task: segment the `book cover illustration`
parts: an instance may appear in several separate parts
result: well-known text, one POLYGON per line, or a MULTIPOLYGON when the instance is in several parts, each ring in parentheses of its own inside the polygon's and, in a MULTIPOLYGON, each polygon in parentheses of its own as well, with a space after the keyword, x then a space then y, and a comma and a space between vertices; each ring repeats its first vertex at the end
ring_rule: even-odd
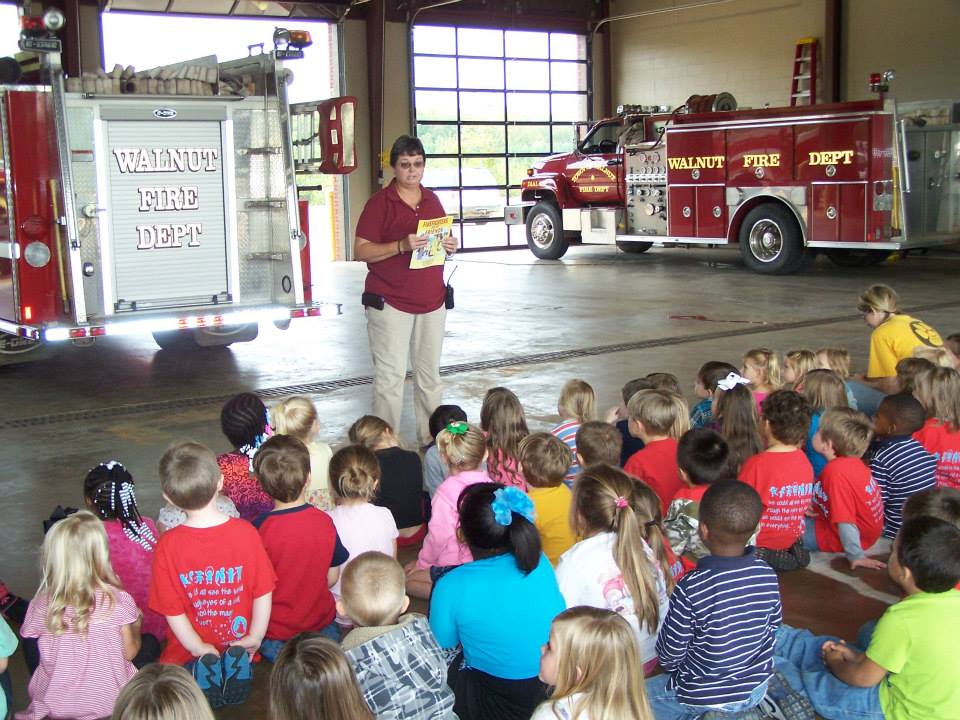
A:
POLYGON ((453 221, 452 215, 429 220, 420 220, 417 229, 417 236, 428 236, 428 244, 412 252, 409 267, 413 269, 420 269, 444 264, 446 257, 446 253, 440 240, 451 233, 453 221))

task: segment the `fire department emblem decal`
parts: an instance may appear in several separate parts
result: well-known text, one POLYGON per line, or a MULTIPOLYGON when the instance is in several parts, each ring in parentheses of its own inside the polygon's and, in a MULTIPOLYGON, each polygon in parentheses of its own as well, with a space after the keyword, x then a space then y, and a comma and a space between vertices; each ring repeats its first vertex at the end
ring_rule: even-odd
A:
POLYGON ((153 114, 156 118, 161 119, 172 119, 177 116, 177 112, 175 109, 167 107, 160 107, 153 110, 153 114))

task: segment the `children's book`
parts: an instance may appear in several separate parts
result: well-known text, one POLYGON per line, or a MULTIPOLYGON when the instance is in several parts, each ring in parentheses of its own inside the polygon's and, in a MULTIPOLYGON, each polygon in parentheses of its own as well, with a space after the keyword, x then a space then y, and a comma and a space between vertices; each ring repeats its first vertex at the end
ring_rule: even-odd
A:
POLYGON ((440 240, 451 233, 453 219, 451 215, 429 220, 420 220, 417 229, 417 236, 426 236, 430 239, 426 245, 412 253, 409 265, 410 269, 420 269, 444 264, 446 257, 446 253, 440 240))

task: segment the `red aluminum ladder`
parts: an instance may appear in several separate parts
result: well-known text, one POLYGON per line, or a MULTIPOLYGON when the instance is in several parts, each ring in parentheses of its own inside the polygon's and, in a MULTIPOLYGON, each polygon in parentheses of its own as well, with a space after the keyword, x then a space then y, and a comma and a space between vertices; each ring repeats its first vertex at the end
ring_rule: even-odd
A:
POLYGON ((790 102, 791 106, 816 104, 817 100, 818 46, 818 38, 810 37, 799 39, 796 44, 792 78, 790 102))

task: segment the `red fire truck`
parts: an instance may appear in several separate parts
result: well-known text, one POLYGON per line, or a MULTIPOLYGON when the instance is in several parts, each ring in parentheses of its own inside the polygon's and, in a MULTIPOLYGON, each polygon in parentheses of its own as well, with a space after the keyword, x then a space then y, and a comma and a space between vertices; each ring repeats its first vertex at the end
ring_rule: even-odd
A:
POLYGON ((886 258, 891 252, 960 240, 960 126, 915 123, 899 114, 895 101, 883 97, 890 74, 871 76, 871 86, 882 95, 876 100, 808 106, 738 110, 731 95, 693 96, 675 111, 622 105, 617 116, 594 124, 573 153, 548 157, 535 163, 522 184, 522 203, 504 209, 507 224, 526 223, 528 245, 538 258, 560 258, 578 234, 584 243, 615 244, 624 251, 642 253, 655 244, 720 246, 738 243, 745 264, 756 272, 775 274, 795 272, 821 250, 841 265, 867 264, 886 258))
POLYGON ((272 321, 282 328, 295 318, 339 312, 338 306, 312 301, 307 240, 302 232, 295 177, 297 171, 344 173, 353 169, 353 97, 290 106, 286 94, 288 75, 280 60, 299 57, 310 36, 300 31, 277 30, 274 50, 223 64, 209 59, 133 73, 66 79, 60 65, 59 41, 49 30, 63 25, 55 16, 46 30, 38 18, 25 18, 21 47, 39 53, 19 79, 24 63, 5 58, 0 83, 0 364, 32 359, 40 348, 65 340, 85 345, 102 336, 151 332, 161 347, 231 344, 256 338, 259 322, 272 321))

